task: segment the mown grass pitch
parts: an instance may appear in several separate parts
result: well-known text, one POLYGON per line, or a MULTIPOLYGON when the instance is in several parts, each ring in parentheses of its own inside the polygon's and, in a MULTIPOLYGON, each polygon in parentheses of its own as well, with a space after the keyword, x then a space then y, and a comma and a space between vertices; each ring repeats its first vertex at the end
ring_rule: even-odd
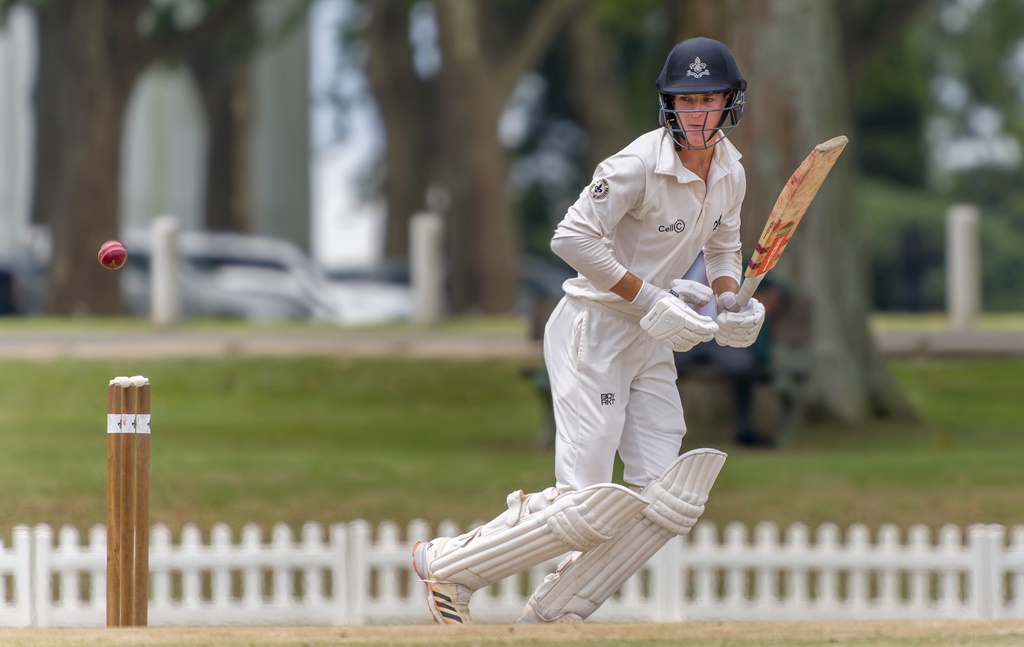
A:
POLYGON ((569 645, 621 647, 807 647, 822 646, 891 647, 1016 646, 1024 644, 1024 620, 997 620, 989 621, 925 621, 761 623, 730 622, 726 623, 600 624, 536 626, 510 625, 480 625, 465 627, 446 627, 431 625, 371 627, 305 627, 62 629, 0 629, 0 644, 10 647, 44 645, 56 647, 115 646, 192 647, 324 647, 338 645, 363 647, 437 645, 484 647, 511 645, 550 647, 569 645))

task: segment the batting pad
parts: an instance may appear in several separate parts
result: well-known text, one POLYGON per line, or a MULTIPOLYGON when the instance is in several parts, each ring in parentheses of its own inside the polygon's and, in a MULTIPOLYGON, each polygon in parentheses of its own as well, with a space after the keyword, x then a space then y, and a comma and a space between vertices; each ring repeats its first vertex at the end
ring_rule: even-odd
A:
POLYGON ((641 491, 641 495, 652 502, 632 522, 631 526, 613 539, 585 552, 574 554, 562 562, 555 573, 548 576, 531 598, 520 622, 555 622, 569 614, 575 614, 580 619, 586 619, 634 574, 674 536, 688 533, 703 512, 710 491, 726 459, 726 453, 711 449, 697 449, 680 456, 658 480, 652 482, 641 491))
POLYGON ((436 558, 430 565, 431 572, 436 579, 465 585, 474 591, 570 551, 590 550, 611 539, 651 502, 628 488, 613 484, 600 484, 560 495, 542 510, 522 518, 514 525, 486 535, 475 537, 464 545, 436 558))

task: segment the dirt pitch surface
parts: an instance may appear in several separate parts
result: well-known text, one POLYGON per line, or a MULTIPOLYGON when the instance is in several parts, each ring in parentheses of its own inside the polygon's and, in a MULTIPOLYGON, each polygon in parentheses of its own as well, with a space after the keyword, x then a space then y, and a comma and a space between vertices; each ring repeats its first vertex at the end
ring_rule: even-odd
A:
POLYGON ((224 627, 85 629, 0 629, 0 643, 6 647, 39 646, 104 646, 212 647, 217 646, 282 647, 317 647, 333 645, 384 646, 442 645, 484 647, 495 645, 526 645, 536 647, 552 647, 564 645, 636 646, 813 646, 817 645, 896 646, 1024 646, 1024 620, 994 620, 990 621, 939 621, 727 623, 698 622, 671 624, 600 624, 535 626, 511 625, 481 625, 462 627, 423 626, 329 627, 224 627))

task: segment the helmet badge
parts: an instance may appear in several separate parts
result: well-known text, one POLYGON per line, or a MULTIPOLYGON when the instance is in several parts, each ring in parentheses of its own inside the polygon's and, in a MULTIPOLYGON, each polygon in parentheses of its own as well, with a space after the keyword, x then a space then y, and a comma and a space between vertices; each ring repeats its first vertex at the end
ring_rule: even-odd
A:
POLYGON ((696 57, 693 63, 689 64, 689 70, 686 74, 686 76, 691 77, 691 76, 698 79, 704 76, 710 75, 712 73, 707 68, 706 64, 702 62, 700 58, 696 57))

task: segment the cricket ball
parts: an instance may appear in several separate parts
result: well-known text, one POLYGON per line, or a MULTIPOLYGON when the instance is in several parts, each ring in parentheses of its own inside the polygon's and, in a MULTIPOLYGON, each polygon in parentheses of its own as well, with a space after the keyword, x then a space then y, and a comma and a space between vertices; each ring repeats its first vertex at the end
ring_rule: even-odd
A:
POLYGON ((100 264, 107 269, 115 270, 121 267, 127 261, 127 253, 125 247, 119 242, 115 240, 111 240, 104 243, 100 248, 97 256, 100 264))

